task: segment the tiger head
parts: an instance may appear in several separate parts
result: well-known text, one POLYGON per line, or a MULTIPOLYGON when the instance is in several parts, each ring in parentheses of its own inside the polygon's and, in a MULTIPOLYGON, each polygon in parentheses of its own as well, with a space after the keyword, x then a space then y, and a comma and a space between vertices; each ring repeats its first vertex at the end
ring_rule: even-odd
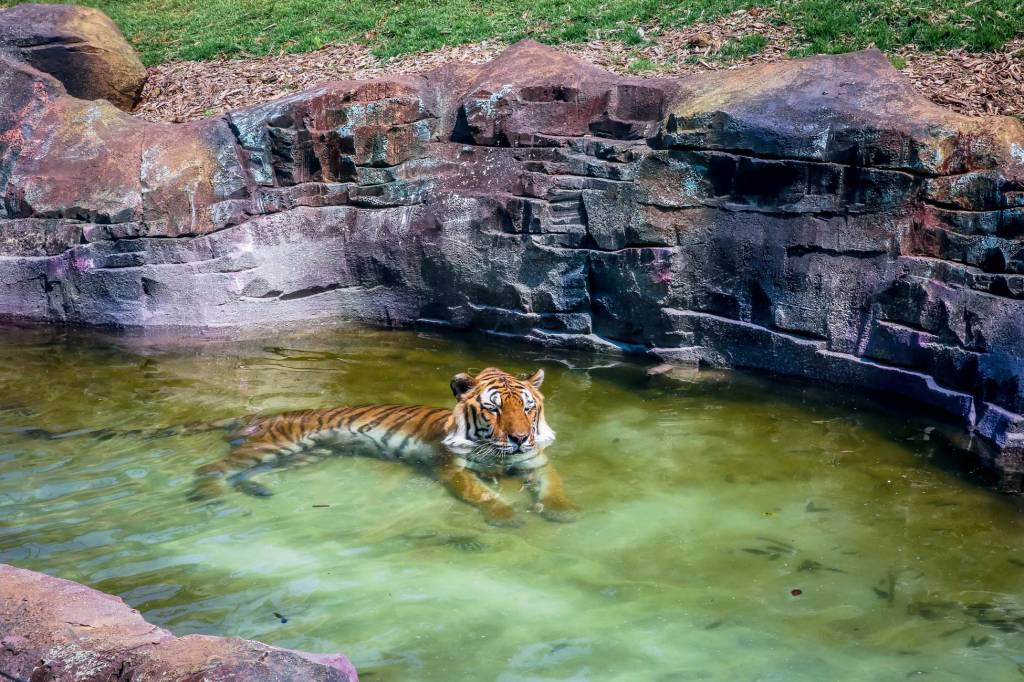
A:
POLYGON ((452 379, 451 388, 458 402, 453 412, 452 425, 443 443, 455 452, 473 459, 510 462, 535 453, 553 442, 555 434, 545 420, 543 398, 539 390, 544 378, 544 370, 538 370, 527 379, 520 379, 497 368, 488 368, 475 375, 459 373, 452 379))

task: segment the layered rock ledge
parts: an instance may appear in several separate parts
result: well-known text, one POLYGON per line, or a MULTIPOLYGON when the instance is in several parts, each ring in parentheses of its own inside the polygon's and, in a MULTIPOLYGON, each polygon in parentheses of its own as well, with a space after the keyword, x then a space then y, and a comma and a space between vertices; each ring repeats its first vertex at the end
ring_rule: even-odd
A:
POLYGON ((103 102, 70 98, 59 82, 11 56, 0 64, 0 313, 12 318, 131 327, 260 326, 279 321, 344 318, 386 325, 430 324, 481 330, 556 346, 652 354, 675 361, 753 368, 905 396, 955 419, 986 442, 989 460, 1019 488, 1024 457, 1024 127, 1015 118, 964 118, 920 98, 878 51, 812 58, 675 80, 620 77, 536 43, 524 41, 485 65, 453 64, 422 75, 336 83, 222 116, 184 125, 145 123, 103 102))
POLYGON ((72 582, 0 563, 0 678, 36 682, 118 682, 156 680, 226 682, 289 682, 297 680, 312 682, 359 682, 352 664, 341 654, 313 654, 277 648, 249 640, 194 635, 179 637, 146 622, 139 613, 117 598, 72 582))

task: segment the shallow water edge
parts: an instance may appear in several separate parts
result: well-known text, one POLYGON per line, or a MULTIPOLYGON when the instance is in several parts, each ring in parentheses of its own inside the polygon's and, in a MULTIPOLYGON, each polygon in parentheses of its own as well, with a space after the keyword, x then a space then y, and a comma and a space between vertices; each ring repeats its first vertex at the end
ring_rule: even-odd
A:
POLYGON ((0 335, 11 334, 69 335, 122 348, 133 353, 189 351, 240 343, 252 344, 276 338, 351 332, 407 332, 415 334, 440 334, 464 344, 509 345, 523 352, 572 358, 607 358, 607 362, 625 361, 647 367, 653 376, 662 376, 666 381, 686 383, 717 380, 724 374, 771 382, 798 390, 819 389, 826 400, 859 405, 868 409, 889 410, 934 421, 937 429, 935 436, 946 444, 934 464, 993 490, 1010 495, 1024 494, 1024 467, 1005 468, 1005 456, 986 439, 966 430, 956 417, 936 411, 926 402, 919 402, 906 395, 894 395, 880 389, 859 388, 774 373, 758 369, 710 365, 706 362, 661 356, 655 350, 632 344, 602 346, 600 350, 546 346, 536 349, 537 341, 484 330, 454 328, 447 324, 428 321, 389 327, 338 318, 307 321, 281 320, 258 325, 121 327, 69 324, 55 325, 0 316, 0 335))

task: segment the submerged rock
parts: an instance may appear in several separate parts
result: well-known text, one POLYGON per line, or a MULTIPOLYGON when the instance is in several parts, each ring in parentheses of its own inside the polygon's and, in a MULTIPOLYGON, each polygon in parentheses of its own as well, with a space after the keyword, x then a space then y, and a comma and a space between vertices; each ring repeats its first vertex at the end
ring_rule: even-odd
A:
POLYGON ((137 610, 131 609, 121 599, 70 581, 0 564, 0 672, 5 679, 90 682, 165 680, 193 680, 251 682, 306 680, 313 682, 358 682, 356 671, 348 659, 339 654, 315 654, 279 648, 248 640, 197 635, 178 637, 145 621, 137 610))
POLYGON ((551 346, 650 354, 664 361, 753 368, 905 396, 951 418, 992 445, 990 459, 1019 488, 1024 462, 1024 128, 1015 118, 965 118, 928 102, 875 50, 703 74, 680 80, 621 77, 527 40, 483 65, 452 64, 421 75, 335 83, 207 120, 181 125, 146 123, 101 102, 69 98, 59 83, 9 58, 0 67, 6 95, 0 109, 0 315, 36 320, 132 327, 230 327, 338 317, 386 325, 427 324, 479 329, 551 346))

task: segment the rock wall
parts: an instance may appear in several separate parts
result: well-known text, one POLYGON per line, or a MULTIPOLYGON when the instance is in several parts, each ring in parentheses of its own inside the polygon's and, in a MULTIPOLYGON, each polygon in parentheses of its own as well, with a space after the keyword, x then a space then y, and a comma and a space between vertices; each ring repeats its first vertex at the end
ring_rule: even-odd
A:
POLYGON ((0 563, 0 679, 39 682, 121 682, 155 680, 226 682, 358 682, 357 673, 347 658, 339 654, 313 654, 277 648, 249 640, 192 635, 179 638, 145 621, 138 612, 128 607, 121 599, 72 582, 0 563))
POLYGON ((920 98, 876 50, 675 79, 622 78, 535 43, 524 41, 486 65, 452 65, 421 75, 362 82, 342 82, 193 124, 169 125, 140 121, 104 103, 68 97, 54 80, 9 57, 2 65, 0 115, 0 311, 10 318, 120 326, 228 326, 340 317, 387 325, 426 324, 479 329, 550 345, 655 354, 670 360, 754 368, 906 396, 956 419, 990 445, 986 456, 1018 486, 1024 467, 1024 125, 1009 118, 972 119, 948 112, 920 98))

